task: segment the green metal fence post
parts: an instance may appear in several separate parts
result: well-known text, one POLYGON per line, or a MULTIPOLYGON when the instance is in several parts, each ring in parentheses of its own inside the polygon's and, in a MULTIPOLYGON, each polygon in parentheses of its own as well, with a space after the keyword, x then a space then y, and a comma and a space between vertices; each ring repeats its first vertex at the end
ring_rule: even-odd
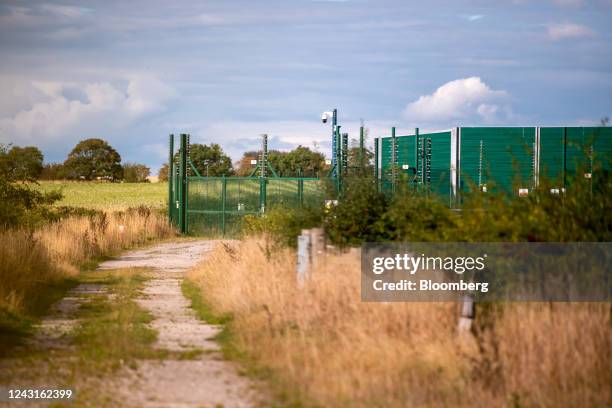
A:
POLYGON ((363 175, 365 167, 364 162, 364 128, 362 125, 360 128, 359 150, 359 157, 360 175, 364 176, 363 175))
POLYGON ((168 179, 168 218, 171 225, 173 222, 173 207, 174 203, 173 190, 173 164, 174 142, 174 135, 170 133, 169 138, 169 144, 168 179))
POLYGON ((340 130, 341 126, 337 125, 336 128, 336 139, 335 137, 336 143, 336 188, 338 196, 342 187, 341 177, 342 179, 341 162, 341 135, 340 130))
POLYGON ((225 174, 223 174, 222 177, 222 221, 221 219, 222 225, 222 235, 225 236, 226 230, 226 193, 227 183, 225 174))
POLYGON ((391 165, 392 193, 395 193, 396 188, 397 176, 397 149, 396 128, 394 127, 391 128, 392 146, 392 153, 391 151, 392 156, 391 165))
POLYGON ((184 234, 187 232, 186 223, 186 212, 187 208, 186 203, 187 181, 186 177, 187 163, 187 134, 181 134, 180 137, 180 189, 179 206, 180 232, 184 234))
POLYGON ((298 168, 298 178, 299 176, 298 183, 298 202, 300 206, 303 206, 303 201, 304 191, 303 193, 304 187, 304 182, 302 172, 300 168, 298 168))
POLYGON ((185 234, 189 234, 189 178, 191 175, 190 170, 190 165, 191 161, 190 156, 190 134, 186 134, 186 147, 185 151, 186 151, 185 187, 184 201, 185 213, 185 222, 184 220, 185 226, 185 234))
POLYGON ((374 178, 376 185, 377 190, 378 190, 379 184, 379 138, 375 138, 374 141, 374 178))
POLYGON ((345 177, 348 173, 348 133, 343 133, 342 136, 342 173, 345 177))

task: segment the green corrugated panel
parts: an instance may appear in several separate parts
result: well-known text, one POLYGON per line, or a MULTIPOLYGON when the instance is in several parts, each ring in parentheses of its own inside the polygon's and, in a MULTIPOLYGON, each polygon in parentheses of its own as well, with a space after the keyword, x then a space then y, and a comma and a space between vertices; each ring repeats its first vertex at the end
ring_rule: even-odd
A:
POLYGON ((430 190, 448 200, 450 200, 451 194, 450 173, 451 151, 451 131, 441 132, 425 134, 421 134, 420 137, 431 140, 431 179, 430 190))
POLYGON ((461 129, 460 166, 461 171, 460 186, 463 190, 468 190, 468 179, 477 184, 487 184, 488 189, 493 182, 498 189, 516 194, 519 188, 532 188, 534 177, 534 160, 533 149, 535 137, 535 127, 527 127, 508 128, 500 127, 466 127, 461 129), (517 183, 515 190, 513 192, 513 185, 517 183))
POLYGON ((582 173, 587 172, 591 172, 589 156, 590 141, 587 136, 588 132, 585 132, 586 128, 580 127, 568 127, 566 130, 566 173, 568 178, 570 179, 576 176, 577 169, 580 169, 582 173))
POLYGON ((564 137, 565 128, 561 127, 544 127, 540 129, 540 145, 539 164, 540 180, 546 179, 550 181, 555 185, 562 186, 563 181, 564 161, 564 137))
POLYGON ((566 144, 566 173, 570 179, 574 176, 582 177, 584 174, 575 174, 579 169, 581 173, 591 173, 593 177, 598 177, 602 171, 608 172, 610 169, 610 161, 612 157, 612 128, 606 127, 569 127, 565 129, 567 133, 566 144))

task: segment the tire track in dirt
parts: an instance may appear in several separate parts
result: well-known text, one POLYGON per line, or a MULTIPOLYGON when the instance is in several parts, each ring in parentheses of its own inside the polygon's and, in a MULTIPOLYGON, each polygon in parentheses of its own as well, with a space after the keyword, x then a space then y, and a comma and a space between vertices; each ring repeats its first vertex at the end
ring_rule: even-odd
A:
POLYGON ((261 401, 251 381, 239 375, 235 364, 223 360, 218 346, 212 339, 222 328, 199 321, 181 291, 181 283, 184 273, 207 255, 215 245, 214 241, 200 240, 160 244, 153 247, 129 252, 119 258, 102 263, 98 269, 109 269, 143 267, 153 269, 152 279, 146 282, 142 295, 136 301, 154 317, 150 326, 158 332, 158 340, 156 347, 173 351, 188 352, 193 351, 196 358, 190 359, 140 360, 136 369, 121 369, 111 383, 109 389, 128 405, 143 407, 251 407, 261 401))

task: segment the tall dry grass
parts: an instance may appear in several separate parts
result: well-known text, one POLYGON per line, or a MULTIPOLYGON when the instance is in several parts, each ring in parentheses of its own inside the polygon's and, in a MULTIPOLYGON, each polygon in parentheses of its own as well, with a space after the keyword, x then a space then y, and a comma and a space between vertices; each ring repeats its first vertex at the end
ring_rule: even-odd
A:
POLYGON ((22 230, 10 230, 0 231, 0 307, 13 312, 28 312, 47 287, 64 279, 76 275, 81 267, 104 256, 112 255, 122 249, 145 243, 153 239, 167 237, 174 233, 167 221, 162 215, 144 208, 122 212, 104 213, 87 217, 71 217, 55 223, 48 224, 34 231, 22 230))
POLYGON ((250 238, 240 243, 219 245, 207 260, 191 272, 189 277, 202 288, 204 300, 218 313, 228 313, 234 316, 231 327, 238 348, 257 360, 258 364, 272 369, 283 384, 294 390, 308 403, 328 407, 483 406, 605 406, 610 400, 611 369, 609 363, 612 335, 609 304, 512 304, 490 313, 478 330, 476 338, 459 341, 456 331, 457 304, 448 303, 361 303, 360 298, 360 267, 358 257, 348 255, 330 256, 304 289, 297 288, 295 274, 295 253, 291 250, 270 247, 265 239, 250 238))

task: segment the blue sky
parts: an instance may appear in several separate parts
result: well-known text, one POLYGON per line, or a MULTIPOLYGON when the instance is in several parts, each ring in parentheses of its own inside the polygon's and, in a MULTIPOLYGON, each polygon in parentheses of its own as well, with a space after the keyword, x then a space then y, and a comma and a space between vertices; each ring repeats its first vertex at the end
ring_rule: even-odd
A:
POLYGON ((363 119, 371 137, 386 134, 390 126, 397 126, 400 135, 415 127, 438 130, 460 125, 565 125, 596 124, 612 111, 612 0, 464 0, 394 1, 337 0, 227 1, 139 1, 67 2, 0 1, 0 143, 41 146, 47 161, 62 161, 78 140, 90 137, 106 138, 121 154, 124 161, 143 162, 157 170, 166 157, 167 133, 191 133, 193 142, 218 143, 236 160, 244 150, 257 148, 259 133, 270 133, 272 148, 289 149, 300 144, 329 152, 330 127, 320 123, 321 112, 338 107, 341 124, 354 138, 363 119))

